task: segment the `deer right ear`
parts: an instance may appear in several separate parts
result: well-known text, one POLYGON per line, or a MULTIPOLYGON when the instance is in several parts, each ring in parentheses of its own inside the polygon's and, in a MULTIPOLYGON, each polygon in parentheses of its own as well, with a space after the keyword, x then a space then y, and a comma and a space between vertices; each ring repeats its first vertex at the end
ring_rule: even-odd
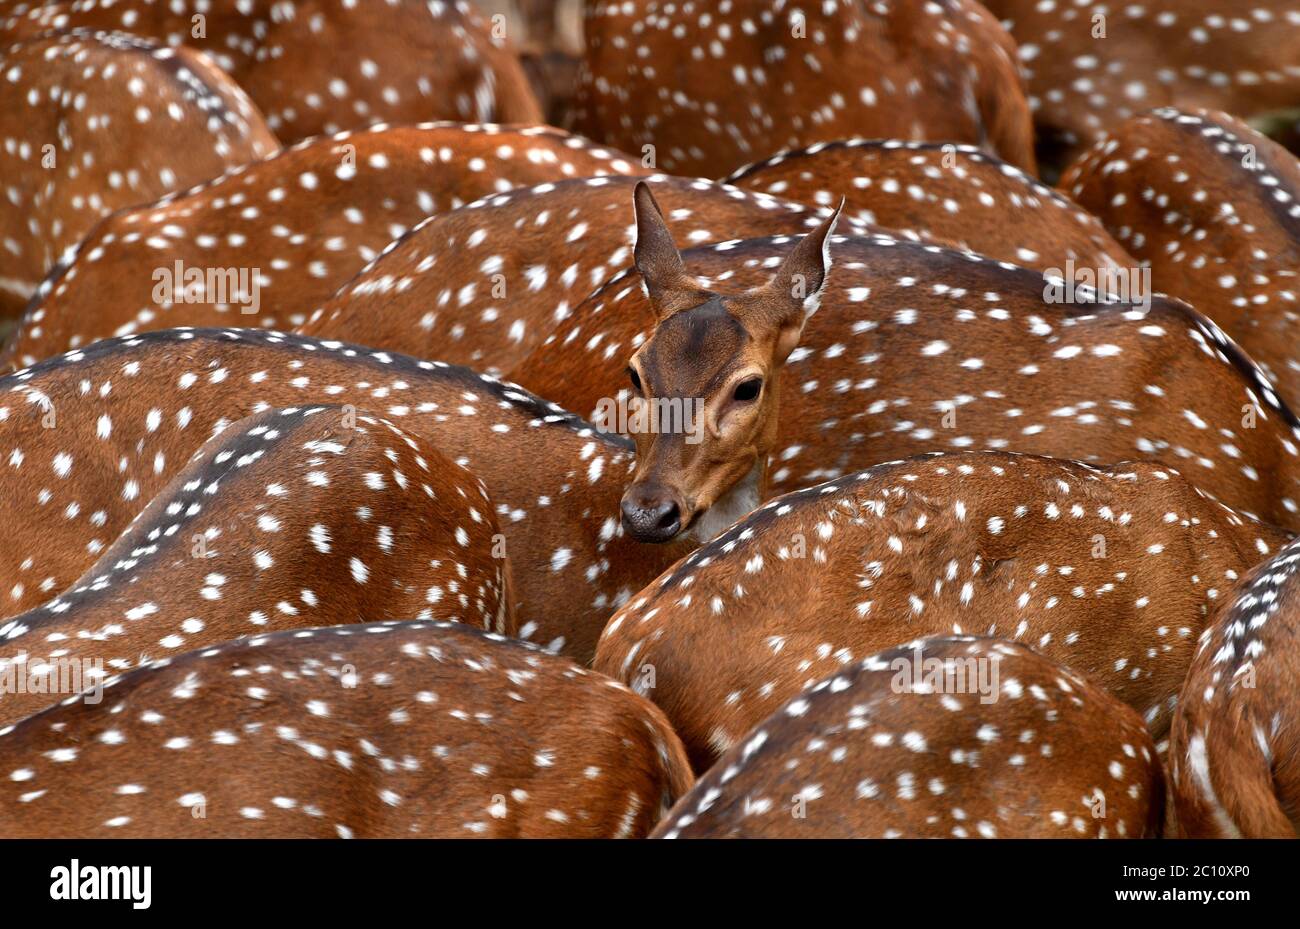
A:
POLYGON ((634 208, 636 224, 636 241, 634 251, 634 261, 656 314, 662 319, 682 306, 677 297, 698 289, 689 277, 658 204, 646 182, 637 182, 634 192, 634 208))
POLYGON ((775 313, 771 323, 778 332, 775 359, 778 364, 783 363, 799 342, 805 322, 818 309, 831 267, 830 243, 832 234, 844 207, 844 199, 818 228, 804 236, 782 263, 766 288, 775 304, 775 313))

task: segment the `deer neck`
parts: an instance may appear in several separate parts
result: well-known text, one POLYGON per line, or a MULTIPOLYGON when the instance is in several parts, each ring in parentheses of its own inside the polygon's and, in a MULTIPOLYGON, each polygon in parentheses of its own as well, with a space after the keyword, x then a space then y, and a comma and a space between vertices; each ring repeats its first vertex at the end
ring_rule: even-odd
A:
POLYGON ((763 491, 766 485, 767 456, 763 454, 748 473, 715 502, 696 522, 689 534, 701 544, 709 542, 734 523, 756 509, 763 498, 763 491))

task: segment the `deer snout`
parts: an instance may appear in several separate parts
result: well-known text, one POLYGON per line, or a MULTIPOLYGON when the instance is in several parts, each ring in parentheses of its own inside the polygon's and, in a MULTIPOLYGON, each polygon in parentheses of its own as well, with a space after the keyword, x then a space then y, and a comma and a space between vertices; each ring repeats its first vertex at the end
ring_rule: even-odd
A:
POLYGON ((669 541, 682 530, 681 507, 672 493, 663 487, 645 486, 633 486, 628 489, 621 501, 622 522, 626 532, 637 541, 649 543, 661 543, 669 541))

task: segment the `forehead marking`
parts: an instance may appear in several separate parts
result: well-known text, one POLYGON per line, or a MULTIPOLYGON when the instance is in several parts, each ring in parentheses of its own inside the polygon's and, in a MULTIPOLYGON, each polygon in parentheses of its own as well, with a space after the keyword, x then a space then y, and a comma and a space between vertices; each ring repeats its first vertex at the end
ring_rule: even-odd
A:
POLYGON ((668 317, 657 328, 641 357, 641 365, 651 387, 659 397, 704 397, 728 375, 734 366, 734 360, 751 338, 741 321, 728 311, 722 297, 712 295, 706 302, 668 317))

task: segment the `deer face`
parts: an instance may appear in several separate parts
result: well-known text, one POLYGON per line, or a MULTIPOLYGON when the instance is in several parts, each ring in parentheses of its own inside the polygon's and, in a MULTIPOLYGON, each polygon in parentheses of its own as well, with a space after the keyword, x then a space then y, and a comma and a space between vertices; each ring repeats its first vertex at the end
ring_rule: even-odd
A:
POLYGON ((768 454, 777 440, 780 368, 798 343, 807 316, 816 309, 830 269, 829 241, 839 210, 797 244, 767 285, 740 295, 721 295, 704 289, 688 275, 650 189, 642 182, 633 193, 637 225, 636 264, 658 321, 650 337, 628 362, 632 393, 627 424, 637 446, 637 470, 622 499, 622 522, 629 535, 642 542, 666 542, 687 531, 707 540, 758 505, 764 489, 768 454))

